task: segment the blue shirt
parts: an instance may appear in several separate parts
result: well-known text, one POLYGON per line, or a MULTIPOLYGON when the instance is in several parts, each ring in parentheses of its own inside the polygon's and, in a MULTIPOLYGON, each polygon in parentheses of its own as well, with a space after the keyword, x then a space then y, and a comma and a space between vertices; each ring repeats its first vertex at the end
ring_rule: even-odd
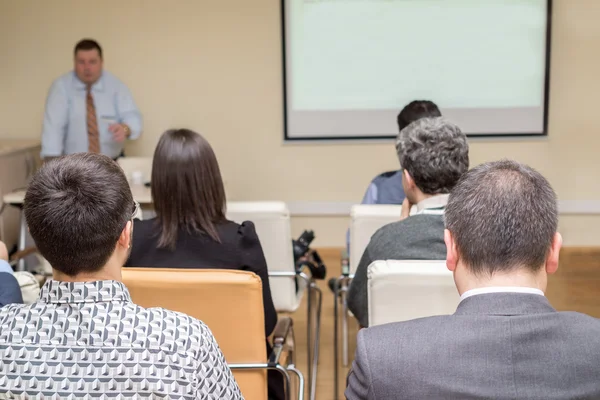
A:
MULTIPOLYGON (((79 80, 74 71, 63 75, 54 81, 49 91, 47 99, 43 125, 41 157, 49 157, 88 151, 87 115, 86 110, 86 84, 79 80)), ((131 132, 129 140, 137 139, 140 135, 142 130, 142 117, 129 90, 118 78, 104 70, 98 81, 92 85, 92 94, 96 111, 101 153, 114 158, 118 157, 123 150, 125 142, 118 143, 113 139, 113 135, 107 128, 113 123, 123 123, 129 126, 131 132)))
MULTIPOLYGON (((402 180, 402 170, 383 172, 377 176, 371 181, 363 198, 361 204, 382 204, 401 205, 406 196, 403 189, 402 180)), ((348 255, 350 250, 350 232, 348 228, 346 238, 347 249, 348 255)))
POLYGON ((7 261, 0 259, 0 307, 14 303, 22 304, 23 302, 22 294, 20 286, 16 278, 13 274, 12 268, 7 261))
POLYGON ((393 204, 401 205, 406 196, 403 189, 402 180, 402 170, 392 171, 380 174, 372 180, 364 196, 361 204, 393 204))

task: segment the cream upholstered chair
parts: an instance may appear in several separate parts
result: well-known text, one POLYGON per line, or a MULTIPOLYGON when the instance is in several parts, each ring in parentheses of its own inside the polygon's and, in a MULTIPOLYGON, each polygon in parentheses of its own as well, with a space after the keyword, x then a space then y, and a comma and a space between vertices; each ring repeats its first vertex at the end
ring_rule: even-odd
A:
POLYGON ((402 209, 402 205, 361 205, 354 205, 351 209, 350 244, 349 263, 350 271, 349 269, 350 276, 354 274, 362 256, 373 234, 379 229, 387 224, 399 221, 402 209))
POLYGON ((307 285, 305 280, 299 279, 299 289, 296 293, 296 272, 294 263, 290 222, 290 215, 285 202, 260 202, 227 202, 226 218, 240 224, 246 220, 253 222, 264 252, 269 272, 283 272, 290 273, 288 277, 271 276, 269 280, 274 304, 277 312, 294 312, 298 308, 307 285))
POLYGON ((253 222, 264 252, 269 272, 269 282, 275 307, 278 312, 293 312, 297 310, 306 291, 307 293, 307 344, 308 380, 311 400, 315 395, 319 349, 320 323, 322 296, 321 292, 313 280, 305 271, 297 272, 294 263, 291 230, 290 214, 286 204, 279 201, 250 201, 248 202, 227 202, 227 219, 240 223, 247 220, 253 222), (296 292, 296 281, 299 287, 296 292))
MULTIPOLYGON (((385 205, 357 204, 352 206, 351 211, 349 259, 342 260, 349 266, 342 269, 342 274, 334 285, 334 382, 336 389, 338 381, 339 335, 339 322, 340 314, 339 309, 341 306, 342 342, 342 362, 343 366, 348 366, 348 311, 346 303, 346 292, 362 256, 373 234, 382 227, 390 223, 397 222, 400 218, 402 205, 385 205)), ((337 390, 333 398, 337 399, 337 390)))
POLYGON ((273 352, 267 360, 264 326, 264 309, 262 297, 262 284, 260 278, 252 272, 233 270, 134 268, 122 268, 123 281, 127 287, 134 303, 144 307, 160 307, 185 313, 202 321, 210 328, 231 369, 242 392, 246 399, 267 399, 267 369, 278 369, 285 377, 287 399, 291 398, 290 393, 290 372, 298 376, 298 399, 303 398, 303 376, 293 365, 293 333, 291 318, 280 318, 273 334, 273 352), (284 365, 280 362, 281 353, 287 353, 291 363, 284 365))
POLYGON ((404 321, 417 318, 438 315, 446 315, 454 313, 460 300, 454 281, 453 274, 447 269, 445 260, 389 260, 385 261, 376 261, 369 265, 367 274, 368 280, 368 299, 369 327, 386 323, 404 321))

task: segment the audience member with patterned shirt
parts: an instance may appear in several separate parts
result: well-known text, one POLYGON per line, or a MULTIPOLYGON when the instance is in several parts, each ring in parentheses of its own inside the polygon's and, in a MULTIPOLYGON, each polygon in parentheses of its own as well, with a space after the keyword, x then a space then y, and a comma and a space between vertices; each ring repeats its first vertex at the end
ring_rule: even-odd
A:
POLYGON ((134 304, 121 280, 121 268, 129 254, 132 235, 132 217, 136 210, 128 183, 120 167, 106 155, 80 153, 54 159, 44 164, 31 181, 25 197, 24 212, 32 236, 40 252, 53 267, 53 279, 44 284, 38 301, 28 306, 12 304, 0 309, 0 392, 11 398, 145 398, 194 399, 243 399, 238 386, 209 328, 201 322, 184 314, 159 308, 145 309, 134 304))

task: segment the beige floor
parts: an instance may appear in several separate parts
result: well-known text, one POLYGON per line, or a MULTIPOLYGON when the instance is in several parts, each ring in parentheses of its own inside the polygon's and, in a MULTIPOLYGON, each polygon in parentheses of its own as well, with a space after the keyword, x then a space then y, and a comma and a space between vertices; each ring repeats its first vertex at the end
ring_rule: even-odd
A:
MULTIPOLYGON (((586 313, 600 318, 600 249, 592 248, 582 249, 563 249, 559 271, 555 275, 550 277, 547 295, 554 307, 560 310, 572 310, 586 313)), ((320 400, 332 400, 334 396, 333 380, 333 296, 329 290, 326 281, 319 281, 319 286, 323 292, 322 331, 320 345, 320 361, 318 371, 316 398, 320 400)), ((297 347, 297 365, 306 376, 306 308, 304 303, 293 316, 297 347)), ((328 269, 328 278, 340 275, 340 249, 319 249, 321 254, 328 269)), ((356 322, 350 321, 350 338, 349 351, 352 358, 355 348, 356 322)), ((344 400, 343 393, 348 368, 340 368, 339 398, 344 400)))

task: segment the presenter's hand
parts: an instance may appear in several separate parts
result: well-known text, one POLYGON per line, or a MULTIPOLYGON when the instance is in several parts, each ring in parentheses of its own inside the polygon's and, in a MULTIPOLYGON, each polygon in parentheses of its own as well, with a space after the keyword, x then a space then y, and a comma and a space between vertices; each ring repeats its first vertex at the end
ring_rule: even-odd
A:
POLYGON ((109 126, 109 130, 113 135, 113 139, 117 142, 123 142, 129 135, 131 131, 130 131, 129 127, 125 124, 121 124, 115 123, 117 124, 112 124, 109 126))
POLYGON ((409 198, 405 198, 402 204, 400 219, 401 220, 403 220, 409 217, 410 211, 412 207, 412 205, 408 199, 409 198))

